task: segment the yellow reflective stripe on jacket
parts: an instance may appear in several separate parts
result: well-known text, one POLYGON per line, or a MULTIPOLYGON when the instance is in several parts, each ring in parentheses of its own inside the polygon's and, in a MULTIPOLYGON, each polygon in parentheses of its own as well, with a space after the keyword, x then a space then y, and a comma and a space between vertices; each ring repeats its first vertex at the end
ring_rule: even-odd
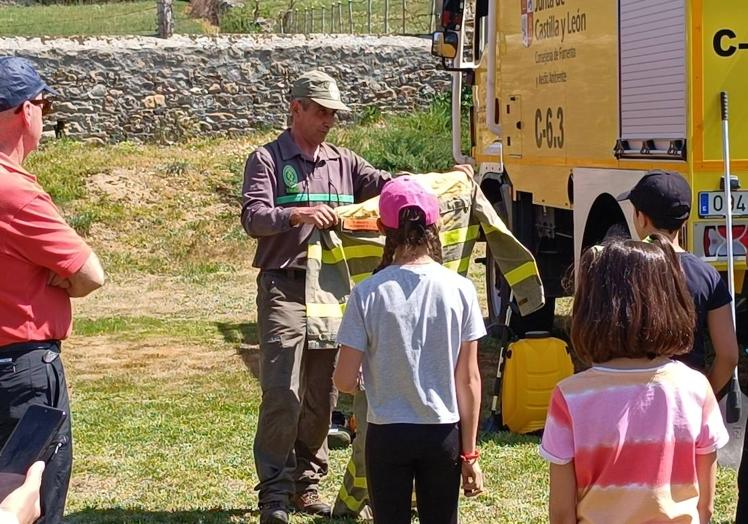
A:
POLYGON ((510 286, 514 286, 518 283, 530 277, 538 275, 538 271, 534 262, 528 262, 512 270, 507 272, 504 277, 510 286))
MULTIPOLYGON (((360 511, 362 506, 364 502, 363 500, 358 500, 353 496, 347 493, 347 491, 343 485, 341 488, 337 496, 345 505, 349 510, 356 512, 360 511)), ((366 494, 368 497, 368 490, 366 494)))
POLYGON ((458 260, 448 261, 443 263, 443 266, 458 273, 464 274, 468 271, 470 263, 470 256, 458 260))
POLYGON ((330 250, 322 250, 322 262, 325 264, 336 264, 345 260, 349 260, 357 258, 378 257, 382 257, 382 248, 378 246, 366 245, 359 245, 357 246, 346 246, 348 247, 337 246, 330 250))
POLYGON ((347 468, 348 472, 353 479, 353 486, 358 488, 367 489, 367 482, 366 477, 361 477, 357 476, 356 467, 354 460, 349 460, 347 468))
POLYGON ((342 318, 343 314, 345 310, 346 304, 311 303, 307 302, 306 309, 307 316, 310 316, 318 318, 342 318))
POLYGON ((319 242, 310 242, 307 249, 307 257, 309 260, 322 261, 322 248, 319 242))
POLYGON ((367 272, 369 273, 364 273, 351 276, 351 280, 352 280, 354 284, 357 284, 364 280, 372 275, 372 272, 367 272))
POLYGON ((440 236, 441 243, 443 247, 458 244, 464 243, 469 240, 474 240, 478 238, 480 230, 479 224, 469 226, 441 233, 440 236))

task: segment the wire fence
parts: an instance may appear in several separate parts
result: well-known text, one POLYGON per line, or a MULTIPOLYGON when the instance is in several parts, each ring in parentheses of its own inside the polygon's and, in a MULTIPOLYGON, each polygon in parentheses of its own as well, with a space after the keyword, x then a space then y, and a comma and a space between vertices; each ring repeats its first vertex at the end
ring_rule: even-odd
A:
MULTIPOLYGON (((120 19, 151 13, 154 21, 157 19, 155 14, 158 6, 154 5, 143 9, 136 9, 123 13, 119 13, 114 17, 109 13, 103 13, 97 16, 93 16, 90 14, 64 17, 56 19, 55 22, 61 27, 80 24, 95 25, 105 22, 110 22, 114 19, 120 19)), ((40 29, 40 23, 35 19, 34 21, 25 23, 18 23, 5 27, 6 30, 12 29, 13 33, 21 34, 40 29)), ((4 33, 3 29, 0 29, 0 36, 4 33)))
POLYGON ((339 34, 421 34, 433 32, 438 22, 436 0, 421 1, 410 3, 406 0, 379 0, 375 6, 371 0, 344 0, 313 6, 307 6, 286 11, 277 21, 277 33, 308 34, 320 33, 339 34))

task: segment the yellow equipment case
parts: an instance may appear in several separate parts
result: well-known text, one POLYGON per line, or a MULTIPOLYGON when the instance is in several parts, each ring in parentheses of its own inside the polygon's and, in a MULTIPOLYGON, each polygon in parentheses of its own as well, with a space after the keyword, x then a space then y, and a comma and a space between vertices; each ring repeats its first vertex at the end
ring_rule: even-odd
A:
POLYGON ((523 434, 542 430, 544 427, 551 394, 558 382, 574 373, 574 368, 567 345, 563 340, 553 337, 547 332, 527 332, 524 338, 512 342, 506 349, 503 364, 503 371, 500 371, 501 389, 501 412, 503 423, 510 431, 523 434))

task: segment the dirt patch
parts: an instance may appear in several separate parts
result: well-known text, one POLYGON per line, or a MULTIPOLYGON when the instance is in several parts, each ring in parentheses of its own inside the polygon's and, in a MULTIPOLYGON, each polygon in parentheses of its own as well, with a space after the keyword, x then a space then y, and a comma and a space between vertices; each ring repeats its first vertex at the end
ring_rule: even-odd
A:
POLYGON ((90 337, 72 337, 65 345, 65 361, 73 387, 76 381, 94 381, 110 377, 129 378, 136 376, 143 376, 151 380, 167 379, 176 381, 198 374, 203 374, 235 367, 234 359, 239 360, 239 356, 229 350, 206 350, 195 345, 190 345, 181 340, 165 338, 144 338, 134 341, 126 341, 110 336, 94 336, 90 337))
POLYGON ((100 290, 83 299, 74 301, 75 315, 80 317, 95 318, 122 316, 140 316, 162 318, 174 318, 231 321, 254 321, 256 316, 255 309, 257 269, 244 272, 230 273, 218 273, 206 276, 197 283, 184 278, 152 275, 122 276, 115 276, 100 290))
POLYGON ((154 204, 163 198, 160 193, 166 188, 163 178, 158 176, 154 172, 122 168, 115 168, 108 172, 92 175, 86 179, 86 190, 92 194, 100 196, 105 196, 113 202, 142 205, 147 204, 154 204))
POLYGON ((71 491, 79 493, 112 493, 116 492, 118 482, 114 478, 95 475, 83 474, 79 474, 75 473, 71 480, 71 491))

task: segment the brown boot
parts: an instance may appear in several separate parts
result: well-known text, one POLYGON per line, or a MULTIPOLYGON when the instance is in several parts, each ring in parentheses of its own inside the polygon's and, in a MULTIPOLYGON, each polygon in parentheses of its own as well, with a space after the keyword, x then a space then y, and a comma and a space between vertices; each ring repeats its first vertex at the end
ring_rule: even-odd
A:
POLYGON ((311 490, 300 494, 295 494, 293 501, 295 507, 298 512, 314 515, 324 516, 328 517, 331 516, 331 506, 323 502, 316 490, 311 490))

